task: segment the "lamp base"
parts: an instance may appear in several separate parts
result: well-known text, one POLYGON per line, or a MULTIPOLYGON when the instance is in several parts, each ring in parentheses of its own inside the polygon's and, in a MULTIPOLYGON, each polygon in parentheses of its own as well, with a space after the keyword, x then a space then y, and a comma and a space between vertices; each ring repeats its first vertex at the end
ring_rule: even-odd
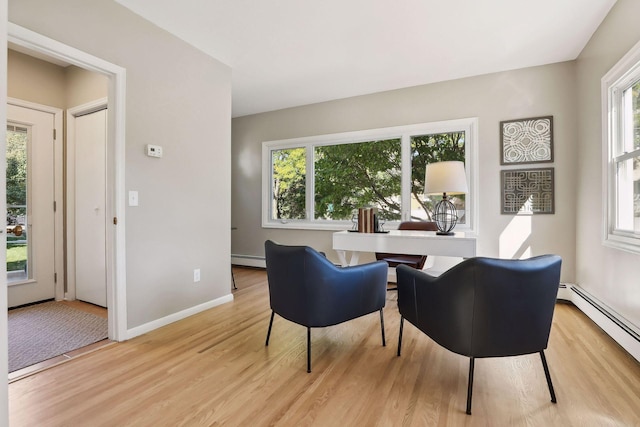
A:
POLYGON ((435 205, 433 217, 438 230, 437 234, 442 235, 454 235, 453 231, 452 231, 457 223, 458 218, 456 209, 452 202, 447 198, 446 193, 443 193, 443 198, 435 205))

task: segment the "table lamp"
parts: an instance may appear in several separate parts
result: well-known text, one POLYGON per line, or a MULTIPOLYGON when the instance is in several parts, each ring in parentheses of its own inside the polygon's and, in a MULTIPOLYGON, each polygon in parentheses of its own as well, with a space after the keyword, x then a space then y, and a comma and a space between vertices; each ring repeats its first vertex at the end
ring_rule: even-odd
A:
POLYGON ((442 193, 442 200, 437 203, 434 208, 433 217, 439 231, 435 233, 439 235, 453 235, 453 229, 457 223, 458 217, 456 208, 448 198, 448 194, 463 194, 468 192, 464 163, 460 161, 447 161, 427 164, 425 176, 425 189, 424 194, 438 194, 442 193))

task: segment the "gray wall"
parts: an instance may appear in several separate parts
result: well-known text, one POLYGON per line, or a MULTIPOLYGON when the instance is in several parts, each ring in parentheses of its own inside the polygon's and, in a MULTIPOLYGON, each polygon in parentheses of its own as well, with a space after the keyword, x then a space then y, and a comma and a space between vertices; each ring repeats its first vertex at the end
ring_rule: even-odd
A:
POLYGON ((9 97, 15 98, 61 109, 66 109, 107 97, 109 81, 107 77, 95 72, 88 71, 72 65, 63 67, 9 49, 8 54, 7 75, 7 89, 9 97))
POLYGON ((7 86, 8 96, 52 107, 63 109, 66 107, 65 102, 67 85, 65 68, 59 66, 51 63, 40 60, 16 51, 8 51, 7 78, 7 86))
POLYGON ((108 97, 109 82, 108 78, 98 73, 93 72, 74 66, 68 66, 65 72, 68 88, 66 95, 66 107, 70 108, 85 104, 100 99, 108 97))
POLYGON ((577 134, 575 67, 574 61, 551 65, 517 70, 386 92, 237 118, 232 122, 232 225, 238 229, 232 232, 232 254, 264 256, 263 244, 266 239, 273 239, 286 244, 307 244, 327 252, 331 260, 338 260, 331 248, 331 232, 272 229, 261 229, 261 145, 264 141, 471 117, 479 117, 479 219, 478 254, 484 256, 517 257, 555 252, 563 257, 562 281, 575 281, 575 187, 577 134), (500 214, 500 166, 499 121, 530 117, 554 115, 554 163, 540 166, 555 166, 556 210, 555 215, 509 216, 500 214))
POLYGON ((231 74, 229 68, 110 0, 64 0, 53 2, 45 0, 12 0, 9 5, 9 20, 17 24, 120 66, 126 68, 126 155, 125 190, 139 190, 140 207, 126 207, 127 321, 130 329, 230 294, 230 164, 231 74), (158 160, 144 156, 145 143, 164 146, 164 158, 158 160), (193 284, 193 268, 201 268, 201 282, 193 284))
POLYGON ((577 60, 577 71, 578 145, 575 157, 579 158, 576 185, 578 195, 577 208, 577 281, 582 287, 640 328, 640 255, 602 246, 603 224, 603 209, 602 184, 603 180, 602 151, 601 79, 640 39, 640 26, 637 19, 640 14, 640 3, 636 0, 618 0, 577 60))

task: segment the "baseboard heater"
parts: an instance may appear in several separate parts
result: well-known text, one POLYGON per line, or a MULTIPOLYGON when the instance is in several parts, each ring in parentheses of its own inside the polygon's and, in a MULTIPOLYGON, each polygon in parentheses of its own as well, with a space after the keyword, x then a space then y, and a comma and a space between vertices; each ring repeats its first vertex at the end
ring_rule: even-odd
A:
POLYGON ((232 265, 266 268, 266 264, 264 256, 243 255, 235 254, 231 254, 231 261, 232 265))
POLYGON ((561 284, 557 298, 566 300, 572 303, 579 309, 607 334, 637 360, 640 361, 640 332, 636 326, 578 286, 574 284, 561 284))
POLYGON ((582 290, 576 286, 571 286, 571 291, 578 295, 581 298, 605 316, 614 323, 636 341, 636 342, 640 343, 640 334, 639 334, 628 326, 624 321, 620 320, 617 316, 612 313, 606 308, 589 296, 582 290))
MULTIPOLYGON (((264 257, 248 255, 243 255, 231 254, 231 261, 232 265, 251 267, 266 268, 266 262, 264 257)), ((395 283, 396 279, 395 269, 391 267, 388 274, 388 280, 395 283)))

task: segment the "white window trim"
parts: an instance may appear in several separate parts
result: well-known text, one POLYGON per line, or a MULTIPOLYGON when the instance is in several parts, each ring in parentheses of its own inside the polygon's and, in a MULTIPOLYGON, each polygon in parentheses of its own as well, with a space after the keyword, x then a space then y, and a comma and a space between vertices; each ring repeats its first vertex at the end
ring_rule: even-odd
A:
MULTIPOLYGON (((478 169, 477 165, 478 139, 478 118, 458 119, 403 126, 339 133, 281 140, 268 141, 262 142, 262 228, 269 228, 323 230, 343 230, 351 228, 351 221, 333 221, 309 219, 301 220, 271 220, 269 209, 272 197, 271 175, 272 167, 271 151, 275 149, 283 149, 301 147, 311 147, 396 138, 401 138, 403 165, 408 162, 410 136, 465 131, 465 168, 469 190, 465 201, 468 220, 466 224, 458 224, 456 230, 477 234, 478 226, 478 169)), ((409 200, 411 191, 410 168, 402 167, 402 200, 409 200)), ((307 218, 313 218, 314 213, 310 211, 314 193, 314 181, 307 188, 306 200, 307 218)), ((307 150, 307 176, 313 177, 313 150, 307 150)), ((409 220, 410 215, 410 203, 403 203, 402 219, 409 220)))
POLYGON ((621 58, 601 80, 602 116, 602 156, 603 220, 603 245, 609 247, 634 253, 640 253, 640 238, 636 234, 614 229, 616 222, 615 217, 617 208, 616 193, 616 164, 614 160, 615 146, 619 141, 618 136, 622 131, 619 118, 622 93, 622 89, 628 87, 630 83, 638 78, 640 71, 640 41, 626 55, 621 58))

